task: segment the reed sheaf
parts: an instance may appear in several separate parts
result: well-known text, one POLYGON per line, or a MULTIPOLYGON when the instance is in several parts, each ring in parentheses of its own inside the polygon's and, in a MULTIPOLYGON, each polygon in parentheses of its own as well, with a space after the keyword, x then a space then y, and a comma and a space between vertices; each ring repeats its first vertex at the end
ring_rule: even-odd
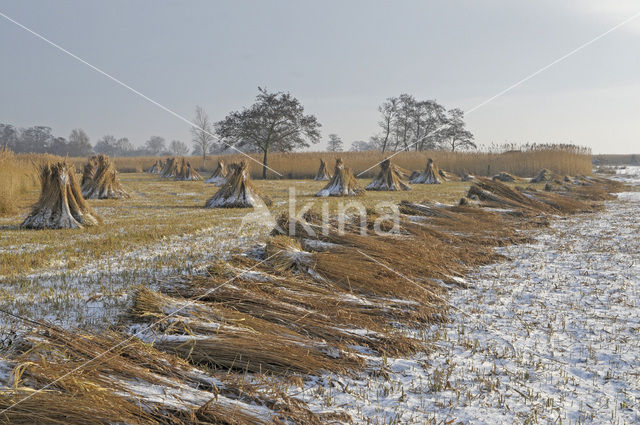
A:
MULTIPOLYGON (((571 145, 534 144, 514 149, 504 150, 454 152, 440 151, 401 152, 399 153, 374 151, 358 152, 299 152, 289 153, 275 152, 269 155, 269 167, 283 175, 281 176, 269 171, 268 178, 311 179, 315 177, 318 171, 318 161, 323 160, 330 168, 340 156, 357 175, 373 166, 359 177, 366 178, 374 178, 378 172, 376 164, 393 155, 393 163, 400 168, 412 171, 423 171, 427 161, 430 157, 440 168, 461 176, 467 173, 480 176, 490 176, 503 171, 523 177, 532 177, 542 168, 548 168, 558 174, 567 175, 590 174, 592 170, 591 153, 589 149, 571 145)), ((220 158, 228 164, 243 160, 247 161, 252 178, 260 178, 262 171, 262 155, 248 153, 252 160, 240 154, 214 155, 208 157, 205 167, 202 167, 202 157, 187 157, 194 167, 208 174, 214 171, 220 158)), ((152 168, 156 161, 167 157, 122 157, 113 159, 118 172, 141 172, 152 168)), ((86 158, 72 158, 80 170, 86 158)))
POLYGON ((463 277, 475 267, 504 259, 492 247, 531 241, 523 229, 545 226, 555 217, 598 210, 622 185, 602 178, 576 177, 548 183, 546 190, 515 186, 484 178, 475 178, 466 196, 453 206, 428 201, 399 203, 399 221, 370 211, 363 217, 331 217, 327 222, 315 210, 296 217, 282 215, 264 245, 213 263, 204 274, 163 281, 157 291, 141 286, 135 295, 125 330, 99 336, 44 326, 14 342, 3 363, 14 370, 11 381, 0 392, 0 409, 58 377, 56 384, 0 418, 8 423, 65 423, 81 423, 82 415, 97 419, 92 423, 182 423, 189 424, 334 423, 339 411, 316 414, 278 389, 278 383, 328 373, 340 375, 380 373, 381 366, 371 356, 407 356, 430 348, 420 340, 411 337, 404 331, 448 320, 447 291, 465 283, 463 277), (110 346, 117 348, 69 376, 65 374, 110 346), (241 381, 252 382, 249 388, 242 387, 241 381))

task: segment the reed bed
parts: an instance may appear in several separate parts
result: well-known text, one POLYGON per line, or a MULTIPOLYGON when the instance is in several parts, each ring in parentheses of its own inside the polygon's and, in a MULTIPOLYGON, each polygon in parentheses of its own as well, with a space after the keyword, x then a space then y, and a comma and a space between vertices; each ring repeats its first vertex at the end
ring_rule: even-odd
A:
MULTIPOLYGON (((400 152, 393 157, 393 161, 398 167, 408 170, 424 170, 428 159, 432 158, 439 168, 447 172, 462 176, 465 172, 480 176, 489 176, 503 171, 523 177, 532 177, 543 168, 547 168, 558 174, 564 175, 591 174, 592 168, 590 150, 573 146, 557 145, 532 145, 521 151, 495 152, 458 152, 438 151, 400 152)), ((394 153, 392 152, 368 151, 364 152, 316 152, 272 153, 269 157, 269 167, 279 172, 281 176, 269 171, 268 178, 313 179, 317 174, 319 160, 324 160, 330 167, 340 156, 356 175, 373 166, 371 170, 366 171, 361 177, 372 178, 377 175, 379 167, 375 165, 394 153)), ((216 167, 217 161, 221 159, 228 164, 244 159, 248 161, 250 176, 255 179, 262 177, 261 154, 247 154, 256 161, 250 160, 239 154, 209 156, 203 168, 202 157, 187 157, 191 164, 202 172, 211 173, 216 167)), ((151 168, 156 161, 166 157, 120 157, 113 160, 119 172, 141 172, 151 168)), ((80 171, 87 158, 71 158, 80 171)))
POLYGON ((14 154, 13 152, 0 149, 0 216, 10 215, 15 213, 19 208, 24 207, 24 199, 29 192, 36 191, 39 187, 39 181, 38 166, 53 156, 43 155, 14 154))

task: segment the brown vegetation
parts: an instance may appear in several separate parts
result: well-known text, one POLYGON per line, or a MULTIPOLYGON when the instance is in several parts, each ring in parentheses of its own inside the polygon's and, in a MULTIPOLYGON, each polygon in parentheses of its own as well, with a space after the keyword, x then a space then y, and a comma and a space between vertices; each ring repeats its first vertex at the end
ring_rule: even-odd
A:
POLYGON ((192 168, 190 162, 182 158, 180 166, 178 167, 178 171, 174 178, 175 180, 182 181, 199 181, 203 179, 196 170, 192 168))
POLYGON ((55 163, 47 163, 39 166, 41 186, 41 194, 37 203, 22 224, 22 228, 39 229, 80 228, 99 224, 100 219, 87 203, 83 197, 73 169, 68 163, 62 161, 55 163))
MULTIPOLYGON (((462 175, 464 171, 477 176, 491 176, 497 172, 504 171, 520 176, 532 177, 542 168, 547 168, 558 174, 567 175, 590 174, 592 169, 591 155, 588 150, 576 147, 566 146, 542 145, 526 148, 521 151, 511 151, 506 153, 484 152, 460 152, 438 151, 401 152, 392 156, 396 166, 409 170, 423 170, 428 158, 432 158, 439 167, 451 173, 462 175)), ((269 159, 269 166, 281 173, 281 177, 272 172, 267 173, 269 178, 313 179, 317 172, 319 158, 328 164, 333 163, 339 157, 349 164, 356 175, 382 161, 389 156, 389 152, 367 151, 365 152, 319 152, 271 153, 269 159)), ((114 158, 115 166, 121 172, 140 172, 151 167, 159 157, 114 158)), ((243 159, 247 161, 251 177, 258 178, 262 175, 262 155, 250 153, 255 162, 239 154, 210 156, 215 161, 221 158, 228 163, 237 162, 243 159)), ((374 178, 378 169, 372 168, 359 177, 374 178)), ((71 159, 80 170, 86 159, 81 158, 71 159)), ((197 157, 188 157, 192 162, 197 157)), ((211 172, 211 169, 199 171, 211 172)))
POLYGON ((364 194, 365 190, 361 188, 351 170, 351 169, 345 166, 341 158, 337 158, 334 173, 327 185, 315 195, 320 197, 335 196, 358 196, 364 194))
POLYGON ((84 169, 82 181, 82 195, 87 199, 113 199, 128 198, 129 194, 124 189, 120 183, 117 175, 118 173, 111 160, 107 155, 102 154, 95 157, 90 158, 88 163, 84 169))
POLYGON ((221 185, 225 182, 227 177, 230 172, 227 168, 223 159, 219 159, 217 165, 216 169, 215 169, 207 180, 204 181, 207 183, 213 183, 217 185, 221 185))
POLYGON ((315 181, 321 181, 330 180, 332 176, 331 175, 327 168, 326 163, 324 160, 320 159, 320 165, 315 177, 314 178, 315 181))
POLYGON ((46 160, 49 156, 43 155, 17 155, 10 151, 0 149, 0 217, 7 215, 14 214, 20 207, 24 206, 24 198, 27 193, 38 188, 38 172, 35 163, 39 163, 46 160))
POLYGON ((271 200, 267 197, 260 194, 251 181, 248 171, 246 162, 242 161, 238 166, 234 167, 232 172, 223 185, 213 196, 206 201, 205 207, 210 208, 244 208, 255 207, 262 203, 267 205, 271 205, 271 200))
POLYGON ((413 175, 410 181, 413 184, 441 184, 440 174, 437 167, 436 167, 432 158, 429 158, 425 169, 422 173, 418 173, 413 175))
POLYGON ((400 171, 391 163, 390 159, 387 159, 380 164, 380 171, 378 175, 370 184, 366 186, 366 190, 378 190, 387 191, 406 190, 410 190, 410 186, 403 181, 403 177, 400 171))

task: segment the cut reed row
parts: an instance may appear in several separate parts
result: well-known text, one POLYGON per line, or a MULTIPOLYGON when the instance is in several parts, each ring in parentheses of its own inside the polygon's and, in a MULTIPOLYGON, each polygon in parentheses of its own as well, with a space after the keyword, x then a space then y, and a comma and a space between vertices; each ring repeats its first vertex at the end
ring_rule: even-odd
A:
POLYGON ((295 401, 265 386, 238 385, 230 379, 219 379, 194 368, 185 362, 136 339, 125 339, 121 334, 109 332, 102 336, 77 331, 72 333, 48 325, 25 337, 12 350, 19 353, 7 364, 15 367, 10 381, 0 390, 0 409, 6 409, 0 417, 0 423, 15 424, 111 424, 115 423, 138 424, 235 424, 249 425, 278 423, 319 424, 321 419, 295 401))
POLYGON ((326 228, 317 214, 309 212, 303 218, 281 216, 261 258, 238 256, 210 267, 207 277, 193 277, 167 286, 163 294, 140 291, 134 312, 137 320, 164 318, 187 303, 189 308, 170 318, 154 339, 158 348, 176 354, 197 364, 221 368, 287 375, 293 373, 314 374, 326 372, 345 373, 367 366, 358 358, 363 349, 387 354, 404 355, 429 348, 401 335, 400 328, 415 326, 415 322, 432 323, 446 319, 446 292, 440 282, 456 283, 471 267, 501 260, 489 247, 530 241, 517 231, 528 226, 549 224, 545 216, 593 210, 597 205, 581 199, 577 192, 555 193, 515 188, 487 179, 478 179, 468 193, 476 205, 447 206, 425 202, 420 204, 402 203, 400 226, 391 233, 381 235, 369 232, 376 225, 391 229, 391 223, 377 223, 379 218, 370 212, 364 221, 369 234, 361 235, 358 220, 347 222, 342 232, 338 220, 332 219, 326 228))

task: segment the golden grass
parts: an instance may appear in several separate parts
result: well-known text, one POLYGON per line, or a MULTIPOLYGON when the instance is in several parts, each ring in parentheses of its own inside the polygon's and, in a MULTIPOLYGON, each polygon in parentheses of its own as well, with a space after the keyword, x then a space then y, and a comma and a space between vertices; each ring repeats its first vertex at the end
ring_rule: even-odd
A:
MULTIPOLYGON (((565 175, 590 174, 592 169, 591 155, 581 150, 557 147, 541 147, 535 150, 501 153, 479 152, 453 152, 441 151, 401 152, 393 157, 394 164, 408 170, 424 170, 429 158, 433 158, 434 162, 442 170, 462 176, 465 171, 477 176, 488 176, 504 171, 523 177, 532 177, 543 168, 547 168, 558 174, 565 175)), ((393 154, 388 152, 368 151, 366 152, 341 152, 335 153, 323 152, 272 153, 269 158, 269 167, 281 173, 282 178, 269 170, 268 178, 303 179, 316 177, 320 158, 332 167, 338 157, 342 157, 346 166, 350 167, 356 175, 393 154)), ((243 158, 247 160, 251 176, 256 179, 261 176, 262 170, 260 163, 262 157, 258 154, 248 154, 258 162, 254 162, 239 154, 217 155, 209 156, 203 171, 201 157, 188 157, 191 163, 201 171, 211 172, 215 169, 218 159, 224 159, 227 164, 238 162, 243 158)), ((141 172, 150 168, 160 157, 124 157, 113 159, 119 172, 141 172)), ((380 167, 376 166, 359 177, 372 178, 378 173, 380 167)), ((71 158, 80 171, 87 158, 71 158)))
POLYGON ((46 156, 42 155, 29 155, 23 154, 17 155, 11 152, 0 149, 0 217, 9 215, 14 213, 25 206, 25 200, 28 192, 38 188, 39 184, 38 170, 36 164, 42 163, 46 156))

